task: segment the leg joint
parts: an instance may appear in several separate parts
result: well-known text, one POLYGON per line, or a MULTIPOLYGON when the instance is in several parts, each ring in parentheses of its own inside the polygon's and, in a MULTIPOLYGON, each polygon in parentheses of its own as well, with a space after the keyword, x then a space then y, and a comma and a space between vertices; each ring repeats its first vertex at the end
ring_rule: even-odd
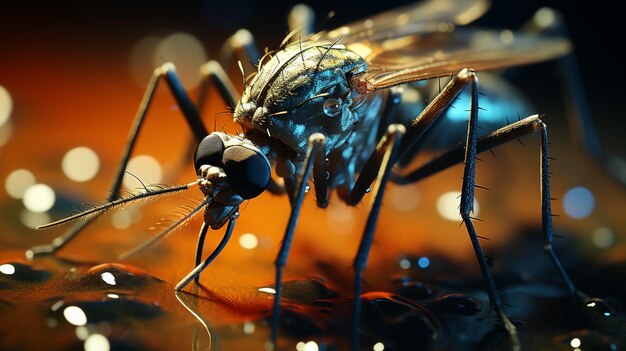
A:
POLYGON ((154 74, 157 75, 165 76, 167 73, 176 71, 175 65, 174 64, 170 62, 166 62, 154 70, 154 74))

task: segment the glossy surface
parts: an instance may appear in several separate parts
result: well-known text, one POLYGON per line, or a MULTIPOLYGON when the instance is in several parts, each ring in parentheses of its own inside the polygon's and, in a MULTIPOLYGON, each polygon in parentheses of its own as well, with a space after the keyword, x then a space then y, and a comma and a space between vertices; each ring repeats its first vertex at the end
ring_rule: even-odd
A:
MULTIPOLYGON (((192 349, 195 333, 200 347, 226 350, 262 349, 270 334, 264 321, 271 305, 270 285, 273 279, 273 261, 288 213, 288 199, 264 195, 244 205, 232 242, 202 277, 203 288, 176 297, 172 288, 192 267, 194 245, 201 218, 194 220, 153 249, 133 259, 120 261, 117 255, 156 234, 149 229, 164 217, 172 219, 189 200, 186 195, 142 208, 128 208, 102 219, 57 257, 26 262, 23 251, 33 245, 47 242, 60 232, 37 232, 31 226, 66 215, 82 202, 103 200, 130 123, 148 78, 135 85, 130 63, 132 45, 161 28, 197 26, 196 34, 214 57, 229 29, 216 29, 199 20, 180 19, 172 9, 125 4, 117 9, 98 8, 98 13, 72 18, 72 11, 56 8, 28 9, 0 23, 13 23, 5 33, 1 83, 13 98, 13 133, 1 150, 0 174, 3 182, 16 170, 27 169, 37 183, 48 184, 58 195, 50 213, 33 214, 4 190, 0 192, 0 349, 53 350, 82 350, 107 338, 110 349, 192 349), (86 183, 74 183, 62 173, 61 162, 68 150, 83 145, 92 148, 100 156, 101 168, 97 176, 86 183), (257 246, 238 244, 247 233, 257 237, 257 246), (201 322, 183 304, 199 315, 210 331, 210 338, 201 322), (112 27, 111 20, 126 24, 112 27)), ((536 137, 524 138, 525 148, 516 143, 495 150, 497 157, 483 154, 477 181, 493 190, 477 192, 488 255, 492 256, 498 285, 505 290, 510 315, 524 323, 523 337, 530 349, 569 350, 579 341, 582 349, 623 349, 621 319, 624 301, 624 191, 573 146, 564 123, 555 77, 548 68, 531 67, 515 82, 537 107, 532 112, 548 112, 553 166, 554 209, 562 215, 555 220, 559 253, 582 291, 605 300, 574 302, 562 296, 558 281, 540 247, 536 137), (580 185, 593 192, 596 204, 590 216, 580 220, 568 217, 563 210, 562 195, 580 185)), ((364 324, 363 348, 369 350, 382 343, 388 351, 420 341, 420 346, 450 349, 486 348, 499 349, 506 340, 486 312, 487 301, 466 234, 456 221, 443 220, 435 204, 443 193, 460 190, 460 168, 454 168, 412 187, 391 187, 386 197, 372 257, 365 274, 367 300, 374 317, 364 324), (429 257, 430 265, 424 270, 417 265, 421 257, 429 257), (380 311, 389 312, 391 320, 377 320, 380 311)), ((285 315, 281 345, 289 351, 307 345, 345 350, 350 319, 351 263, 366 214, 365 206, 346 208, 335 198, 327 210, 317 209, 309 193, 286 270, 285 315)), ((169 170, 183 151, 188 132, 168 94, 159 94, 137 154, 152 154, 169 170)), ((596 117, 608 144, 623 147, 619 120, 606 119, 625 110, 613 100, 600 100, 596 117)), ((259 35, 261 46, 274 45, 284 33, 284 22, 272 7, 248 26, 259 35), (262 31, 275 24, 272 33, 262 31)), ((208 123, 234 131, 241 128, 227 123, 230 117, 217 114, 227 108, 214 98, 203 113, 208 123)), ((185 156, 185 169, 177 183, 194 180, 191 152, 185 156)), ((589 84, 590 96, 619 89, 599 84, 589 84)), ((232 26, 246 16, 246 6, 238 7, 235 16, 224 16, 232 26)), ((209 233, 207 251, 217 245, 220 233, 209 233)), ((141 65, 148 76, 155 65, 145 59, 141 65)), ((427 161, 433 155, 425 154, 416 164, 427 161)), ((590 81, 598 82, 595 70, 590 81)))

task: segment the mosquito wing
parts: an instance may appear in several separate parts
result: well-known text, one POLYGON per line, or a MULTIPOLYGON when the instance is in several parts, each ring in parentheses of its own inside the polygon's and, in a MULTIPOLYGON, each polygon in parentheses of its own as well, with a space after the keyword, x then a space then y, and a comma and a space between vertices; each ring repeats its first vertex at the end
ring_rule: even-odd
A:
POLYGON ((548 60, 569 53, 570 43, 563 38, 547 37, 534 34, 530 35, 508 31, 492 31, 464 28, 448 32, 439 32, 423 33, 380 41, 370 41, 355 43, 346 46, 361 55, 369 64, 368 70, 357 77, 353 83, 356 89, 363 93, 410 82, 452 75, 464 68, 471 68, 477 70, 489 70, 505 68, 548 60))
POLYGON ((489 6, 489 0, 427 0, 416 4, 412 4, 378 14, 368 18, 354 22, 331 31, 319 33, 313 36, 314 40, 323 40, 332 42, 340 38, 343 45, 366 40, 379 41, 419 33, 438 31, 458 25, 464 25, 478 18, 485 13, 489 6))

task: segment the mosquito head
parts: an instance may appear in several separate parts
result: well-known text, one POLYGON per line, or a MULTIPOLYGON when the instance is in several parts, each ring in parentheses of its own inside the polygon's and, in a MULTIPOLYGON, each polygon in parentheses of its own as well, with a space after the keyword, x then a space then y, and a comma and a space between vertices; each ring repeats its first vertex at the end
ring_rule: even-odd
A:
POLYGON ((230 206, 238 202, 258 196, 266 189, 270 178, 270 164, 265 155, 250 141, 242 137, 234 136, 219 132, 215 132, 202 139, 195 152, 194 164, 201 190, 208 196, 214 197, 218 201, 230 206))
POLYGON ((305 155, 308 137, 315 133, 321 133, 326 136, 328 148, 332 149, 345 141, 350 134, 359 117, 352 112, 354 93, 349 83, 350 76, 364 71, 367 67, 365 61, 355 53, 336 43, 324 43, 307 41, 294 43, 277 52, 268 60, 261 62, 258 73, 244 91, 242 98, 235 110, 234 119, 248 128, 255 129, 281 141, 299 155, 305 155))

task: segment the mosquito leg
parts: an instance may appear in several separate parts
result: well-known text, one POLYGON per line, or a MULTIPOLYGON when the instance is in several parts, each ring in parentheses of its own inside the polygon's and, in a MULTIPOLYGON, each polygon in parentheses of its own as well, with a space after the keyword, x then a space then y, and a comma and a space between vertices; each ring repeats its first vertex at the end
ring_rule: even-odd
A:
MULTIPOLYGON (((174 65, 170 63, 166 63, 155 70, 142 99, 131 127, 126 145, 119 163, 117 171, 109 191, 108 201, 112 201, 119 197, 119 192, 121 188, 122 182, 130 156, 135 145, 157 87, 161 79, 165 79, 166 82, 177 102, 187 123, 191 130, 197 142, 201 141, 207 134, 207 130, 202 122, 196 109, 185 91, 176 74, 174 65)), ((69 242, 85 227, 100 215, 96 215, 83 222, 77 224, 62 235, 54 239, 51 244, 32 247, 26 252, 26 256, 30 258, 40 254, 48 254, 53 253, 64 246, 69 242)))
MULTIPOLYGON (((326 139, 322 134, 316 133, 309 137, 307 153, 304 160, 304 166, 297 177, 295 191, 293 198, 292 208, 288 222, 275 263, 276 271, 274 303, 273 308, 271 340, 275 347, 279 329, 279 323, 280 303, 282 282, 282 270, 286 263, 295 229, 304 197, 306 192, 307 183, 316 159, 325 159, 326 150, 326 139)), ((315 179, 315 183, 320 182, 326 184, 326 177, 319 179, 315 179)), ((318 173, 314 171, 314 175, 318 173)))
MULTIPOLYGON (((620 157, 614 154, 607 154, 603 147, 593 123, 593 117, 589 105, 576 56, 574 51, 557 60, 559 78, 564 95, 566 116, 572 137, 592 159, 599 163, 609 174, 626 187, 626 175, 621 167, 615 166, 625 162, 620 157)), ((531 33, 545 33, 551 35, 556 35, 567 38, 571 38, 565 19, 559 12, 549 8, 542 8, 522 27, 524 31, 531 33)))
MULTIPOLYGON (((410 124, 407 129, 406 134, 403 138, 399 150, 392 163, 395 164, 396 161, 402 159, 404 155, 411 151, 420 138, 435 122, 454 100, 456 97, 471 80, 471 75, 469 69, 463 69, 456 75, 410 124)), ((380 161, 371 158, 363 169, 368 169, 373 170, 365 173, 362 171, 359 176, 359 180, 350 192, 347 202, 350 204, 355 205, 360 201, 365 191, 377 176, 377 167, 369 164, 370 163, 375 164, 380 161)))
POLYGON ((248 64, 255 64, 259 61, 261 54, 256 44, 252 33, 245 29, 241 29, 226 40, 222 46, 218 55, 218 60, 221 65, 227 69, 229 68, 233 57, 235 57, 245 65, 248 64))
MULTIPOLYGON (((199 232, 198 239, 196 249, 195 259, 195 263, 194 267, 198 267, 202 261, 202 256, 204 245, 205 238, 208 231, 209 227, 204 221, 199 232)), ((200 274, 198 274, 195 278, 195 283, 199 283, 200 274)))
MULTIPOLYGON (((541 131, 541 183, 542 223, 545 250, 562 279, 568 293, 585 296, 576 290, 571 280, 563 268, 552 248, 553 233, 552 226, 552 216, 550 198, 549 158, 548 151, 547 128, 538 115, 533 115, 499 129, 478 140, 477 145, 477 153, 483 152, 537 131, 541 131)), ((442 155, 425 165, 411 172, 405 176, 393 174, 392 181, 399 184, 407 184, 417 182, 429 176, 437 173, 462 162, 464 157, 464 148, 456 148, 442 155)))
MULTIPOLYGON (((394 173, 391 179, 394 183, 401 184, 407 184, 414 183, 452 167, 457 165, 463 162, 465 155, 465 147, 457 147, 439 156, 427 163, 405 174, 394 173)), ((533 115, 499 129, 479 139, 477 143, 477 153, 481 153, 492 149, 498 146, 517 139, 538 130, 537 126, 540 120, 538 115, 533 115)))
POLYGON ((553 250, 552 244, 553 238, 551 201, 550 190, 550 175, 549 166, 548 139, 547 128, 545 124, 541 123, 540 151, 541 165, 540 169, 541 177, 541 192, 542 214, 543 247, 561 278, 565 287, 570 295, 574 295, 585 296, 577 291, 569 276, 564 269, 560 261, 553 250))
POLYGON ((367 191, 371 183, 369 175, 375 172, 377 181, 373 193, 373 199, 366 224, 356 256, 353 265, 355 275, 354 296, 354 306, 352 336, 352 350, 359 350, 359 329, 361 321, 361 313, 362 275, 365 268, 373 240, 376 224, 378 218, 386 184, 390 175, 393 162, 401 144, 402 137, 406 131, 405 127, 399 124, 392 124, 388 128, 386 133, 378 144, 374 153, 370 158, 361 173, 354 186, 350 197, 355 200, 360 200, 367 191))
POLYGON ((512 344, 514 350, 520 350, 520 345, 515 325, 511 322, 502 309, 502 303, 482 249, 474 226, 472 217, 474 197, 477 145, 478 139, 476 134, 478 119, 478 82, 476 76, 471 72, 472 77, 471 88, 471 100, 470 115, 465 150, 464 172, 463 177, 460 210, 461 216, 468 232, 473 247, 481 270, 484 278, 487 284, 487 290, 491 306, 502 321, 511 338, 512 344))
MULTIPOLYGON (((236 218, 234 217, 230 219, 224 235, 222 239, 218 245, 215 249, 205 260, 200 263, 183 279, 176 285, 175 290, 180 291, 184 289, 192 280, 196 280, 198 283, 199 276, 203 270, 209 266, 213 261, 221 252, 228 242, 231 236, 236 222, 236 218)), ((204 236, 209 226, 204 222, 201 229, 200 236, 203 242, 204 236)), ((197 251, 201 254, 202 248, 199 246, 197 251)), ((198 261, 199 256, 197 254, 196 258, 196 262, 200 262, 198 261)), ((200 239, 199 242, 200 245, 200 239)))

